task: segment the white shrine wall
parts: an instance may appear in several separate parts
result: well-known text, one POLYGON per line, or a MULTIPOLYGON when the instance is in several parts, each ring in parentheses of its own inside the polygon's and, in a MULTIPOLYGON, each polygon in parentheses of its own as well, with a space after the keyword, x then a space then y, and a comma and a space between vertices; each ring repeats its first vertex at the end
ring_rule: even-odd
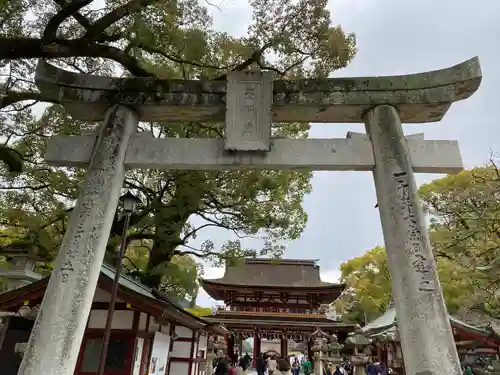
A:
MULTIPOLYGON (((129 310, 115 310, 113 314, 113 318, 111 326, 111 329, 116 330, 130 330, 134 328, 133 325, 135 312, 132 308, 129 310)), ((108 310, 106 309, 92 309, 89 318, 87 326, 88 329, 104 329, 105 327, 108 310)), ((95 303, 109 303, 111 298, 111 294, 101 289, 96 289, 93 301, 95 303)), ((117 298, 116 303, 123 303, 124 301, 117 298)))
POLYGON ((207 349, 208 343, 208 334, 205 332, 200 332, 195 353, 195 357, 197 358, 194 374, 205 375, 212 375, 207 373, 207 368, 208 368, 206 364, 208 348, 207 349))
POLYGON ((205 371, 205 365, 200 366, 200 361, 203 361, 206 357, 206 352, 207 342, 206 335, 200 335, 200 333, 186 327, 180 326, 175 326, 174 333, 174 337, 172 341, 172 347, 170 356, 169 375, 179 375, 181 374, 196 375, 201 372, 204 375, 205 371), (203 351, 203 358, 198 358, 199 351, 203 351))
MULTIPOLYGON (((133 329, 134 314, 135 312, 131 310, 117 310, 113 312, 113 317, 111 325, 111 329, 116 330, 129 330, 133 329)), ((92 310, 89 319, 87 328, 92 329, 104 329, 105 327, 108 311, 106 310, 92 310)))
MULTIPOLYGON (((141 331, 145 331, 149 328, 147 326, 148 324, 148 315, 144 313, 140 313, 139 320, 138 330, 141 331)), ((151 326, 151 321, 149 321, 149 325, 151 326)))
MULTIPOLYGON (((178 325, 173 326, 161 324, 153 317, 148 318, 148 314, 135 312, 132 305, 129 310, 115 310, 112 323, 112 330, 132 330, 136 328, 139 335, 135 345, 142 364, 133 364, 133 375, 146 370, 146 364, 151 369, 152 351, 154 340, 152 334, 159 332, 169 336, 170 342, 169 353, 164 353, 167 360, 167 366, 165 374, 172 375, 206 375, 206 363, 208 338, 205 332, 196 332, 190 328, 178 325), (134 316, 139 313, 138 323, 134 328, 134 316), (173 336, 169 335, 173 332, 173 336)), ((87 326, 88 329, 104 329, 107 315, 107 309, 98 310, 92 309, 87 326)), ((95 293, 93 302, 104 303, 110 303, 110 294, 103 290, 99 289, 95 293)), ((117 299, 117 303, 124 303, 123 300, 117 299)))
POLYGON ((279 340, 270 340, 262 339, 261 342, 261 352, 264 353, 271 350, 281 354, 281 341, 279 340))
POLYGON ((179 375, 188 374, 189 372, 189 363, 187 362, 182 362, 174 360, 173 361, 171 357, 169 364, 169 375, 179 375))

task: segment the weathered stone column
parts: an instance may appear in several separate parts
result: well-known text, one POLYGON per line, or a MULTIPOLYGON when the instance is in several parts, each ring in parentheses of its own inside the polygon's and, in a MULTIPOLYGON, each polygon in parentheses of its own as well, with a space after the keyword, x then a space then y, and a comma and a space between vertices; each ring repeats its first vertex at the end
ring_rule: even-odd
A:
POLYGON ((390 105, 380 105, 368 111, 365 120, 367 131, 371 137, 375 162, 374 177, 388 260, 392 281, 392 289, 398 318, 406 371, 407 375, 461 375, 461 369, 443 296, 430 243, 425 221, 418 194, 408 149, 397 110, 390 105))
POLYGON ((122 105, 116 105, 109 109, 96 141, 90 164, 75 208, 72 214, 68 229, 65 235, 37 318, 18 373, 20 375, 72 375, 74 372, 85 328, 89 314, 105 251, 124 179, 124 160, 128 142, 138 123, 138 113, 122 105))
POLYGON ((346 342, 354 346, 354 353, 350 357, 351 362, 354 366, 354 375, 366 375, 366 365, 370 362, 370 357, 367 353, 367 351, 370 351, 369 345, 371 344, 372 340, 363 335, 363 334, 359 325, 356 329, 354 334, 347 338, 346 342))

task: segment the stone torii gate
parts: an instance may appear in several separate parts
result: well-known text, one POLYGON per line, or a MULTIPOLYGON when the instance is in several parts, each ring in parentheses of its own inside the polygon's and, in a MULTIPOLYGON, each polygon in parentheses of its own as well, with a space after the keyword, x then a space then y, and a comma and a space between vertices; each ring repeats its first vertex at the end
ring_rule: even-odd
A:
POLYGON ((442 118, 453 102, 467 98, 478 89, 481 79, 479 60, 474 58, 451 68, 427 73, 388 77, 323 79, 315 80, 273 81, 270 72, 230 72, 226 81, 168 81, 145 78, 113 78, 71 73, 40 61, 35 79, 41 91, 58 99, 74 119, 85 121, 104 121, 98 133, 75 136, 54 136, 47 142, 46 159, 51 165, 87 167, 87 174, 65 236, 19 371, 23 375, 68 375, 73 374, 90 309, 126 168, 179 169, 234 169, 245 168, 373 171, 399 324, 406 371, 409 375, 460 375, 461 371, 414 177, 414 172, 433 173, 454 173, 463 169, 457 141, 425 141, 422 134, 404 137, 401 123, 437 122, 442 118), (271 122, 297 122, 366 123, 367 134, 348 133, 346 139, 271 139, 271 122), (137 133, 138 121, 169 121, 226 122, 225 139, 155 139, 151 133, 137 133))

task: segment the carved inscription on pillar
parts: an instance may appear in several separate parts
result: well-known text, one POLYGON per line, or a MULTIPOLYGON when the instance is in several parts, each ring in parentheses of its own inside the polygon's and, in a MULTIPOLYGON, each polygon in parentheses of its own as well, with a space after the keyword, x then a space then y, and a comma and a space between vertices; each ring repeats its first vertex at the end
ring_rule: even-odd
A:
MULTIPOLYGON (((65 260, 60 270, 61 274, 61 282, 66 283, 69 279, 71 273, 75 272, 75 262, 78 262, 78 246, 70 246, 67 251, 65 260)), ((77 228, 74 233, 74 237, 70 240, 73 244, 77 244, 81 241, 87 230, 86 227, 88 222, 84 221, 79 221, 77 228)), ((80 207, 78 212, 80 215, 87 216, 92 215, 92 205, 85 201, 80 204, 80 207)))
POLYGON ((225 149, 229 151, 269 151, 270 147, 271 123, 272 123, 271 114, 273 79, 271 72, 251 71, 249 72, 229 72, 227 78, 227 88, 225 149))
POLYGON ((412 267, 419 276, 419 281, 417 287, 418 291, 423 292, 433 292, 437 290, 434 281, 434 263, 432 259, 428 259, 422 248, 424 240, 419 225, 418 218, 415 213, 406 172, 397 172, 392 175, 397 184, 396 192, 399 205, 398 209, 407 225, 408 230, 405 245, 406 256, 412 260, 412 267))

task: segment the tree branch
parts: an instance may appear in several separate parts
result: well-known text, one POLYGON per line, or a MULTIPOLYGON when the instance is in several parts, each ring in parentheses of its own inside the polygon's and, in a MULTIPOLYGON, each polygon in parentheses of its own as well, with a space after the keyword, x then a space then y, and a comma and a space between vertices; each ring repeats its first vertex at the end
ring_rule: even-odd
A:
POLYGON ((136 271, 140 271, 140 268, 126 255, 125 254, 123 259, 128 261, 135 269, 136 271))
POLYGON ((41 38, 14 38, 0 37, 0 59, 17 60, 35 58, 50 58, 84 57, 105 58, 119 63, 133 75, 141 77, 151 77, 153 75, 141 67, 137 60, 118 48, 110 46, 99 44, 82 38, 73 40, 56 40, 53 44, 46 45, 41 38))
POLYGON ((132 0, 108 13, 94 22, 88 29, 85 35, 85 38, 94 39, 105 32, 106 29, 116 22, 130 14, 139 10, 144 7, 149 5, 159 0, 132 0))
POLYGON ((112 46, 108 46, 96 43, 90 42, 84 39, 79 39, 71 41, 60 41, 58 43, 43 47, 42 51, 45 56, 38 56, 41 57, 49 57, 53 58, 58 57, 99 57, 104 58, 118 62, 120 64, 132 74, 141 77, 152 77, 153 75, 141 67, 140 66, 137 60, 118 48, 112 46))
POLYGON ((168 54, 160 49, 155 47, 151 47, 144 44, 136 41, 132 41, 129 46, 131 48, 135 48, 133 47, 139 48, 151 54, 158 54, 173 62, 181 64, 185 64, 202 68, 206 68, 220 70, 225 70, 230 67, 220 67, 213 65, 207 65, 178 58, 172 56, 168 54))
POLYGON ((225 253, 206 251, 204 251, 200 249, 197 249, 193 247, 186 244, 179 245, 192 250, 180 251, 182 250, 175 250, 173 256, 185 256, 190 255, 195 256, 199 258, 205 258, 211 256, 215 256, 220 257, 224 259, 228 259, 229 258, 223 254, 225 253))
MULTIPOLYGON (((87 29, 89 28, 91 24, 89 20, 79 12, 77 11, 72 14, 73 18, 82 26, 87 29)), ((65 0, 52 0, 56 3, 62 8, 66 7, 69 3, 65 0)))
POLYGON ((72 16, 85 6, 91 3, 94 0, 73 0, 64 6, 63 6, 61 10, 51 17, 46 26, 43 35, 43 40, 44 44, 49 44, 55 41, 57 37, 57 32, 61 24, 68 18, 72 16))
MULTIPOLYGON (((251 66, 251 65, 257 63, 258 65, 264 52, 273 45, 270 41, 269 43, 267 43, 262 47, 258 50, 257 50, 246 60, 239 64, 231 70, 236 71, 242 71, 246 69, 251 66)), ((215 80, 225 80, 227 75, 225 74, 224 74, 214 79, 215 80)))
POLYGON ((2 109, 18 102, 30 100, 36 101, 53 103, 58 104, 59 102, 52 97, 46 96, 41 93, 26 91, 25 92, 19 91, 8 91, 7 93, 0 95, 0 109, 2 109))
POLYGON ((51 186, 50 184, 45 184, 47 185, 32 186, 28 185, 24 186, 0 186, 0 190, 11 190, 24 189, 28 189, 34 191, 44 189, 51 186))
POLYGON ((195 235, 201 230, 208 227, 215 227, 219 228, 221 226, 211 223, 207 223, 193 229, 193 230, 186 232, 182 239, 183 241, 187 241, 188 239, 194 235, 195 235))

